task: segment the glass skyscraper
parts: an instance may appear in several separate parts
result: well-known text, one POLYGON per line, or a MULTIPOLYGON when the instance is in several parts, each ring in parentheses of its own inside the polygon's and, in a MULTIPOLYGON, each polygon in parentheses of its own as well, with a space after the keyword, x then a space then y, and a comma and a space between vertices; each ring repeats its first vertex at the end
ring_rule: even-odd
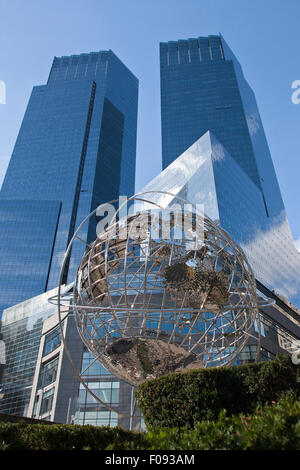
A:
MULTIPOLYGON (((109 50, 54 59, 47 84, 34 87, 30 98, 0 194, 0 317, 3 309, 58 286, 60 267, 67 245, 73 234, 75 227, 98 205, 122 195, 132 195, 134 191, 135 176, 138 84, 137 79, 113 52, 109 50)), ((81 241, 77 240, 72 251, 63 281, 72 281, 77 266, 85 249, 85 243, 96 237, 95 227, 89 226, 81 241)))
POLYGON ((254 94, 243 74, 241 66, 221 35, 160 43, 162 139, 163 172, 144 189, 166 189, 179 195, 188 196, 191 202, 203 204, 208 215, 222 226, 244 250, 252 267, 258 282, 300 308, 300 255, 295 248, 276 176, 254 94))

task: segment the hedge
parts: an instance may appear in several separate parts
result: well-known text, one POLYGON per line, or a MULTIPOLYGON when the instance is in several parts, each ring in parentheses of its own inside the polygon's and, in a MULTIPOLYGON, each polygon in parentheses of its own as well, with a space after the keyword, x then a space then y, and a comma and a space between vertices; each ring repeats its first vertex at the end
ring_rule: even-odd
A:
POLYGON ((87 449, 94 450, 105 449, 110 446, 116 449, 122 449, 125 443, 129 441, 135 445, 143 443, 143 433, 131 432, 118 427, 113 428, 106 426, 102 427, 98 427, 90 425, 75 425, 53 424, 49 425, 43 424, 27 424, 21 421, 18 423, 6 423, 0 422, 0 450, 80 450, 87 449))
POLYGON ((257 410, 249 417, 242 414, 229 417, 225 412, 221 411, 216 421, 200 421, 193 430, 185 428, 150 428, 148 432, 140 433, 125 431, 119 428, 67 425, 49 425, 5 423, 0 423, 0 450, 7 450, 119 450, 278 450, 300 450, 300 401, 295 401, 295 396, 290 395, 284 397, 276 404, 269 405, 257 410))
POLYGON ((300 450, 300 401, 296 401, 292 396, 282 398, 278 404, 266 405, 261 409, 257 409, 252 415, 246 416, 242 414, 227 417, 223 410, 216 421, 200 421, 193 430, 176 428, 170 429, 153 428, 148 432, 147 439, 151 446, 150 449, 171 450, 282 450, 300 450))
POLYGON ((299 391, 300 367, 293 364, 289 356, 277 356, 276 360, 230 367, 210 368, 168 375, 147 381, 137 387, 136 394, 138 404, 143 414, 147 427, 154 426, 171 428, 185 426, 192 429, 200 420, 216 420, 221 410, 225 409, 228 416, 241 413, 250 414, 258 407, 277 400, 284 391, 293 390, 298 398, 300 395, 299 391))

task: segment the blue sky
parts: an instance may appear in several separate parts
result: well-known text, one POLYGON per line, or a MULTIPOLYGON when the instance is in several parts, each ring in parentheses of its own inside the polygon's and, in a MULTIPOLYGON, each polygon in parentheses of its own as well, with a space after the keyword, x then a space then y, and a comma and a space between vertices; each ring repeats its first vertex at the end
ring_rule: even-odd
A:
POLYGON ((300 106, 292 103, 292 82, 300 79, 300 38, 300 0, 89 0, 0 0, 0 79, 6 83, 6 105, 0 104, 0 185, 4 175, 33 85, 45 84, 54 57, 85 52, 112 49, 140 80, 137 153, 136 191, 161 171, 160 97, 159 68, 159 42, 222 33, 241 63, 246 77, 255 92, 294 238, 300 244, 300 218, 299 214, 300 178, 300 106))

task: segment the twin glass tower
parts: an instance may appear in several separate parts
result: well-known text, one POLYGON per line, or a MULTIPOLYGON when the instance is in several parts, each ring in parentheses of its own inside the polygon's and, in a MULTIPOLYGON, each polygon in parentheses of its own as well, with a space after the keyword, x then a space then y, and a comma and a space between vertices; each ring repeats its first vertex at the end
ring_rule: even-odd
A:
MULTIPOLYGON (((138 80, 111 50, 54 59, 47 84, 33 89, 0 194, 0 311, 58 286, 60 267, 65 251, 75 229, 88 213, 100 204, 123 195, 131 196, 134 192, 136 151, 138 80)), ((300 256, 294 246, 278 184, 253 91, 245 79, 240 65, 221 35, 160 43, 162 148, 163 172, 144 189, 167 189, 185 197, 195 203, 202 203, 208 215, 222 226, 244 249, 258 281, 300 307, 300 256), (179 175, 180 184, 174 185, 174 173, 179 175)), ((95 227, 89 227, 83 240, 73 248, 63 279, 66 284, 72 280, 87 243, 95 236, 95 227)))
MULTIPOLYGON (((121 194, 133 195, 135 182, 138 80, 111 50, 54 59, 47 84, 34 87, 27 108, 3 184, 0 195, 0 318, 3 309, 58 286, 60 268, 65 251, 75 229, 85 216, 100 204, 116 198, 121 194)), ((73 281, 77 267, 85 249, 84 243, 79 243, 72 252, 64 278, 64 282, 73 281)), ((88 242, 95 238, 95 228, 90 227, 82 242, 88 242)))
POLYGON ((295 248, 271 157, 254 94, 243 74, 241 66, 221 35, 163 43, 160 44, 162 144, 163 172, 146 186, 145 190, 163 189, 183 197, 194 203, 204 204, 204 210, 210 218, 221 225, 244 250, 260 287, 261 283, 269 290, 290 301, 300 309, 300 255, 295 248))

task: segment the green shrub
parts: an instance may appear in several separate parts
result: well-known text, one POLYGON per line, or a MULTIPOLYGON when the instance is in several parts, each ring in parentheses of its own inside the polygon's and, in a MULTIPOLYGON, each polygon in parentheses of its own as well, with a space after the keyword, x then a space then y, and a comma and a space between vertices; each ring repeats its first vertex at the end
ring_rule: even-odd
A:
POLYGON ((139 433, 127 431, 117 428, 69 425, 59 425, 12 423, 0 423, 0 450, 103 450, 107 449, 114 450, 300 450, 300 401, 295 401, 295 395, 290 394, 285 396, 276 404, 266 406, 257 409, 252 415, 246 416, 242 414, 231 416, 227 416, 225 411, 221 411, 218 417, 215 421, 204 420, 199 422, 193 430, 185 428, 150 428, 147 433, 139 433))
POLYGON ((99 427, 88 425, 83 426, 79 425, 71 425, 55 424, 49 425, 41 424, 25 424, 21 423, 0 423, 0 449, 5 450, 78 450, 89 449, 93 450, 104 449, 111 445, 115 449, 122 448, 125 442, 130 441, 136 444, 143 440, 143 433, 130 432, 121 428, 99 427))
POLYGON ((200 421, 193 430, 182 428, 165 429, 159 428, 152 428, 147 435, 147 439, 150 445, 147 449, 174 450, 293 450, 300 450, 300 401, 296 401, 292 396, 283 398, 277 405, 267 405, 261 409, 257 409, 255 413, 249 416, 243 414, 227 417, 223 410, 216 421, 200 421))
POLYGON ((163 376, 146 382, 138 386, 136 393, 138 404, 143 414, 147 427, 154 426, 173 428, 185 426, 192 429, 200 420, 216 420, 221 410, 225 409, 228 416, 241 413, 250 414, 258 407, 278 400, 283 391, 293 390, 296 396, 300 397, 299 382, 299 374, 300 368, 293 364, 289 356, 282 356, 273 361, 263 362, 237 366, 216 368, 210 368, 163 376))

